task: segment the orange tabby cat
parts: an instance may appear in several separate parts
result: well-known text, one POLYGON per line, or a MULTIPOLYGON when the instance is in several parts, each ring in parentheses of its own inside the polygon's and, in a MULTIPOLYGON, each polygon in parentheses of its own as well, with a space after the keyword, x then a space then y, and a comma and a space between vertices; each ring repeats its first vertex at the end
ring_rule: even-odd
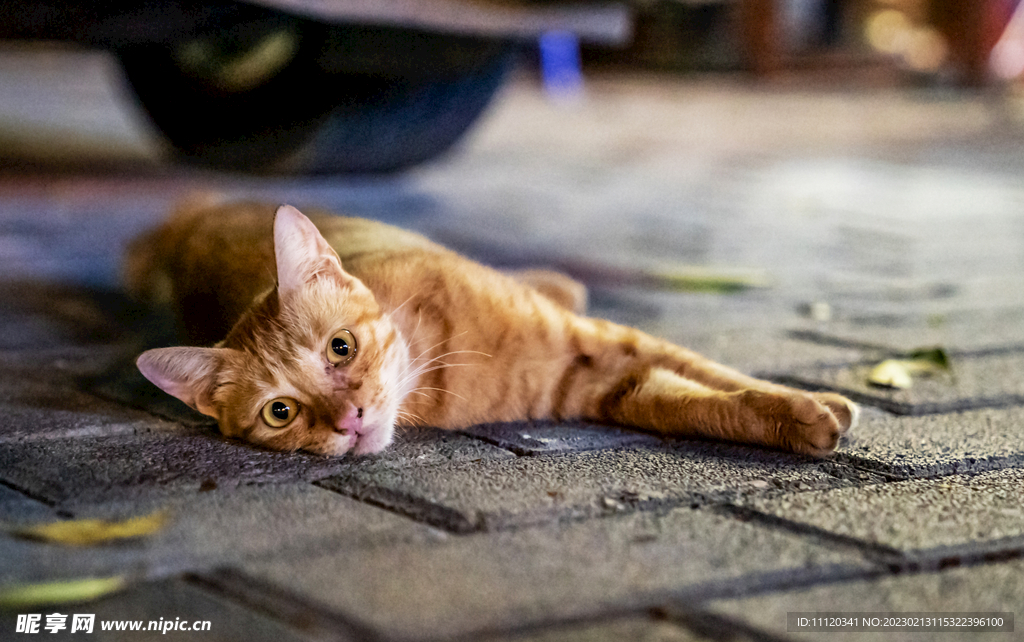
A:
POLYGON ((329 455, 378 453, 391 442, 395 426, 428 425, 453 430, 479 423, 538 419, 577 419, 633 427, 665 435, 706 437, 755 444, 818 456, 827 455, 856 420, 858 407, 840 395, 797 391, 744 375, 635 329, 579 315, 567 309, 580 302, 582 288, 564 277, 531 272, 516 277, 479 265, 412 233, 372 221, 314 212, 312 221, 293 208, 239 203, 185 206, 162 227, 133 245, 126 265, 129 285, 136 291, 165 296, 175 306, 192 344, 213 346, 150 349, 138 358, 138 368, 157 386, 218 421, 222 433, 283 451, 300 449, 329 455))

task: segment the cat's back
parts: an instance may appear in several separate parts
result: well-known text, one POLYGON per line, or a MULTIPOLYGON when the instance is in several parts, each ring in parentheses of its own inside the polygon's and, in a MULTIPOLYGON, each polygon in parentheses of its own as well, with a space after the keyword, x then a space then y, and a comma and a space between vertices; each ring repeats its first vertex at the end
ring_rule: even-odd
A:
MULTIPOLYGON (((277 205, 255 202, 216 202, 200 197, 181 203, 162 225, 134 241, 129 248, 126 258, 126 278, 130 286, 150 278, 155 270, 172 270, 177 274, 214 269, 220 272, 239 271, 247 275, 255 270, 274 277, 273 224, 277 205)), ((307 208, 305 212, 343 260, 375 254, 391 254, 414 250, 445 252, 442 247, 413 232, 369 219, 341 216, 323 209, 307 208)))
MULTIPOLYGON (((255 202, 221 202, 215 197, 202 195, 183 200, 162 225, 135 240, 128 248, 123 267, 125 285, 138 298, 172 306, 182 314, 186 332, 193 343, 208 343, 218 340, 255 298, 273 286, 276 280, 273 233, 276 204, 255 202), (203 319, 203 323, 193 323, 190 319, 203 319)), ((306 212, 324 237, 338 253, 344 267, 356 272, 405 253, 447 253, 442 247, 415 233, 372 220, 337 215, 323 209, 309 208, 306 212)))

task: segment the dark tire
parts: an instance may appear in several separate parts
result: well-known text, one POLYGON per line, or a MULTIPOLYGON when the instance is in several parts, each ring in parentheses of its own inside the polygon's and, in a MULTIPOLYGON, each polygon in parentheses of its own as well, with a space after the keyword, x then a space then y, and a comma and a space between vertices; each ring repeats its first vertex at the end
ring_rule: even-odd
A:
MULTIPOLYGON (((339 63, 330 57, 332 43, 352 41, 345 39, 346 28, 279 22, 246 26, 245 31, 227 31, 217 36, 235 48, 221 57, 244 55, 246 46, 283 35, 294 45, 265 77, 234 84, 220 80, 216 56, 201 64, 184 63, 180 45, 147 44, 121 48, 117 53, 128 80, 144 109, 181 159, 190 163, 226 170, 299 173, 366 173, 396 171, 433 158, 451 147, 483 111, 515 62, 515 47, 503 42, 472 41, 468 49, 465 40, 389 29, 387 42, 396 52, 415 51, 416 60, 403 61, 400 56, 382 56, 366 71, 339 63), (456 65, 446 49, 454 41, 459 56, 456 65), (423 64, 437 59, 436 69, 423 64), (401 47, 404 38, 414 46, 401 47), (392 68, 382 70, 380 59, 392 68), (424 50, 438 53, 424 58, 424 50)), ((367 29, 358 29, 360 43, 367 41, 367 29)))

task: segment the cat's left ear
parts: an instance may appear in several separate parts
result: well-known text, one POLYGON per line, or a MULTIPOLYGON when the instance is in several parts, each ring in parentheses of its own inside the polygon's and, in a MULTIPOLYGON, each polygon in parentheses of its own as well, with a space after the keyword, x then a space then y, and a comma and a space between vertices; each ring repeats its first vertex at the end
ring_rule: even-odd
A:
POLYGON ((326 277, 336 279, 342 286, 353 278, 343 270, 338 254, 326 241, 312 222, 294 207, 283 204, 276 212, 274 224, 274 241, 279 295, 285 297, 316 279, 326 277))

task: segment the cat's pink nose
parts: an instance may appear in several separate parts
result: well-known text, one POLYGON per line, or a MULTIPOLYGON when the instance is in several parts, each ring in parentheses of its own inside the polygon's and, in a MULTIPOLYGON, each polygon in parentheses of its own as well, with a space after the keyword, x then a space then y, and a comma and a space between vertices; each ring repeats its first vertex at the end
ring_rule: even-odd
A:
POLYGON ((345 435, 352 433, 362 435, 363 415, 363 408, 354 406, 350 404, 344 416, 337 420, 334 430, 339 433, 345 435))

